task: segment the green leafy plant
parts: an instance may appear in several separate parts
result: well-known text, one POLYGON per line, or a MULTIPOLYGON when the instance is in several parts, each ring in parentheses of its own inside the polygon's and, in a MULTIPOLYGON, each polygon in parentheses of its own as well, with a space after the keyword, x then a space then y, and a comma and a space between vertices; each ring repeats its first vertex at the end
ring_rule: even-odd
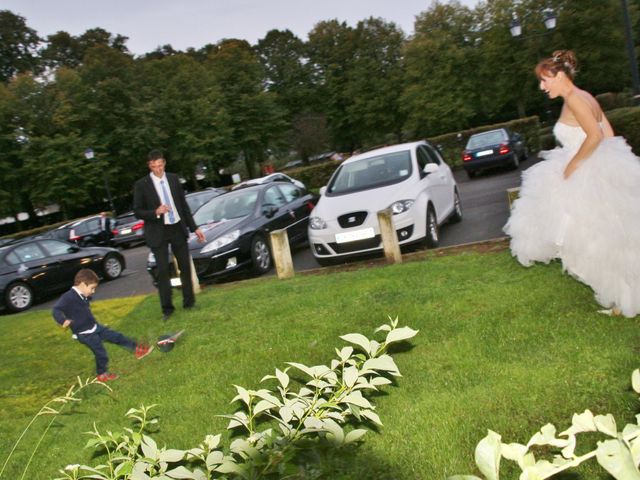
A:
POLYGON ((78 394, 90 385, 99 385, 111 391, 110 387, 94 378, 83 381, 77 376, 77 382, 70 386, 66 393, 47 402, 32 418, 14 444, 0 470, 0 478, 1 478, 9 462, 17 448, 27 432, 38 418, 45 416, 50 416, 52 417, 32 451, 20 478, 25 478, 26 473, 43 439, 58 415, 62 412, 63 408, 68 404, 81 402, 82 398, 78 394), (60 405, 60 408, 54 408, 55 405, 60 405))
MULTIPOLYGON (((573 415, 571 427, 558 434, 555 425, 547 424, 528 441, 527 445, 516 443, 504 444, 499 434, 490 430, 485 438, 478 443, 475 452, 476 465, 486 480, 500 480, 500 463, 502 458, 516 462, 521 471, 520 480, 543 480, 565 471, 593 458, 611 475, 618 480, 640 480, 640 415, 636 416, 637 424, 628 424, 619 432, 613 415, 595 415, 588 409, 582 413, 573 415), (597 442, 597 448, 585 454, 576 455, 577 435, 588 432, 595 432, 605 435, 607 439, 597 442), (559 451, 550 459, 537 459, 531 449, 542 446, 559 451)), ((640 370, 636 369, 632 375, 632 385, 635 392, 640 393, 640 370)), ((481 477, 470 475, 449 476, 449 480, 482 480, 481 477)))
POLYGON ((227 449, 221 445, 221 435, 208 435, 199 446, 186 450, 160 448, 146 432, 147 426, 158 420, 149 416, 150 407, 129 410, 126 415, 136 423, 136 430, 129 428, 120 433, 100 433, 95 427, 87 447, 97 448, 106 454, 105 462, 97 466, 70 465, 59 472, 64 475, 57 480, 99 479, 106 480, 128 479, 145 480, 153 478, 206 480, 228 478, 291 478, 305 468, 305 454, 323 448, 339 448, 359 442, 368 430, 356 427, 367 422, 377 426, 383 425, 368 395, 393 382, 390 377, 402 376, 389 352, 390 345, 413 338, 419 332, 408 327, 397 327, 398 319, 389 321, 375 331, 387 333, 381 343, 356 333, 339 337, 352 345, 336 349, 337 357, 328 365, 309 366, 291 362, 284 370, 276 369, 274 374, 263 377, 262 382, 275 381, 275 388, 252 390, 236 385, 237 396, 231 401, 240 403, 240 409, 230 415, 220 416, 229 419, 228 428, 236 433, 227 449))

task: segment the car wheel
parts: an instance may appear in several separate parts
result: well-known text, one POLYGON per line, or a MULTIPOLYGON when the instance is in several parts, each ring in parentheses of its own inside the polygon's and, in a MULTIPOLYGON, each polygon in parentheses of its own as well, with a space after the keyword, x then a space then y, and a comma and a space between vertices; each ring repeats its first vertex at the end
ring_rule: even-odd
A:
POLYGON ((25 283, 21 282, 17 282, 10 285, 7 289, 5 295, 5 303, 8 309, 14 312, 19 312, 30 308, 33 303, 34 297, 32 289, 25 283))
POLYGON ((266 240, 260 235, 258 235, 253 238, 251 246, 251 254, 254 270, 256 273, 261 274, 266 273, 271 267, 271 254, 266 240))
POLYGON ((516 152, 514 152, 512 156, 512 166, 515 170, 516 169, 519 167, 519 158, 516 152))
POLYGON ((454 206, 452 216, 451 214, 450 220, 452 223, 456 223, 462 220, 463 215, 462 210, 461 203, 458 191, 454 189, 454 206))
POLYGON ((438 246, 439 242, 439 231, 436 214, 432 206, 430 204, 427 209, 426 224, 426 232, 425 241, 428 248, 434 248, 438 246))
POLYGON ((119 277, 123 270, 123 264, 122 260, 115 255, 110 254, 105 257, 103 264, 103 270, 104 276, 107 280, 111 280, 119 277))
POLYGON ((523 155, 522 153, 521 161, 527 160, 529 157, 529 152, 528 147, 525 147, 523 150, 523 155))

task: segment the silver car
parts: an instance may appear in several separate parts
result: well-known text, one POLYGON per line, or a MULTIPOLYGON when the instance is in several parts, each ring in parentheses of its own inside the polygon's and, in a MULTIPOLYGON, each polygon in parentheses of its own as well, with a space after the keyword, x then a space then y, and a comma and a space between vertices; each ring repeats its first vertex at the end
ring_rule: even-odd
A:
POLYGON ((309 244, 316 259, 321 265, 330 264, 336 260, 383 250, 376 212, 389 208, 393 211, 393 220, 400 245, 423 242, 429 247, 437 247, 439 240, 439 226, 447 220, 458 221, 463 217, 458 189, 450 168, 445 162, 438 150, 426 141, 421 141, 380 148, 356 155, 343 162, 332 176, 327 186, 321 189, 321 198, 311 214, 308 230, 309 244))

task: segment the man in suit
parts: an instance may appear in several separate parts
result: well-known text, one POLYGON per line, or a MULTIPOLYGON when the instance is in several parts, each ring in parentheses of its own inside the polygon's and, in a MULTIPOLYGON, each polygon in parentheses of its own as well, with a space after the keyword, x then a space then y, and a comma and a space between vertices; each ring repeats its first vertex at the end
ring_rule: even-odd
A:
POLYGON ((205 238, 201 230, 196 226, 185 198, 184 192, 177 175, 165 172, 166 161, 161 151, 153 149, 149 154, 147 163, 150 173, 136 182, 134 188, 134 202, 133 209, 137 218, 144 220, 145 224, 144 233, 145 241, 155 256, 158 272, 158 288, 164 321, 168 319, 175 310, 172 299, 169 262, 169 244, 177 261, 181 279, 183 296, 183 307, 187 309, 192 308, 195 303, 191 273, 191 264, 188 243, 189 230, 195 233, 200 242, 204 242, 205 238))

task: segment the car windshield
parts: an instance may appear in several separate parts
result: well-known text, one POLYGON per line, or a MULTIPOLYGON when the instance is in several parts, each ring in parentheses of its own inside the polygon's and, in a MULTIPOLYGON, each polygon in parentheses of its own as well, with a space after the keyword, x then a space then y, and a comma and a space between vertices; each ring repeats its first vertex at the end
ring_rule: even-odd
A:
POLYGON ((493 131, 476 134, 470 137, 467 144, 467 149, 474 149, 479 148, 485 146, 493 145, 501 143, 507 140, 506 136, 503 130, 495 130, 493 131))
POLYGON ((239 191, 229 193, 213 198, 198 209, 194 215, 194 220, 197 225, 203 225, 209 223, 213 223, 231 219, 244 217, 250 214, 255 210, 258 194, 258 190, 237 190, 239 191))
POLYGON ((405 150, 363 159, 342 165, 332 179, 327 188, 328 194, 338 194, 368 189, 400 182, 411 176, 411 150, 405 150))
POLYGON ((219 195, 218 191, 212 190, 203 191, 185 196, 188 206, 191 212, 195 212, 198 208, 215 196, 219 195))

